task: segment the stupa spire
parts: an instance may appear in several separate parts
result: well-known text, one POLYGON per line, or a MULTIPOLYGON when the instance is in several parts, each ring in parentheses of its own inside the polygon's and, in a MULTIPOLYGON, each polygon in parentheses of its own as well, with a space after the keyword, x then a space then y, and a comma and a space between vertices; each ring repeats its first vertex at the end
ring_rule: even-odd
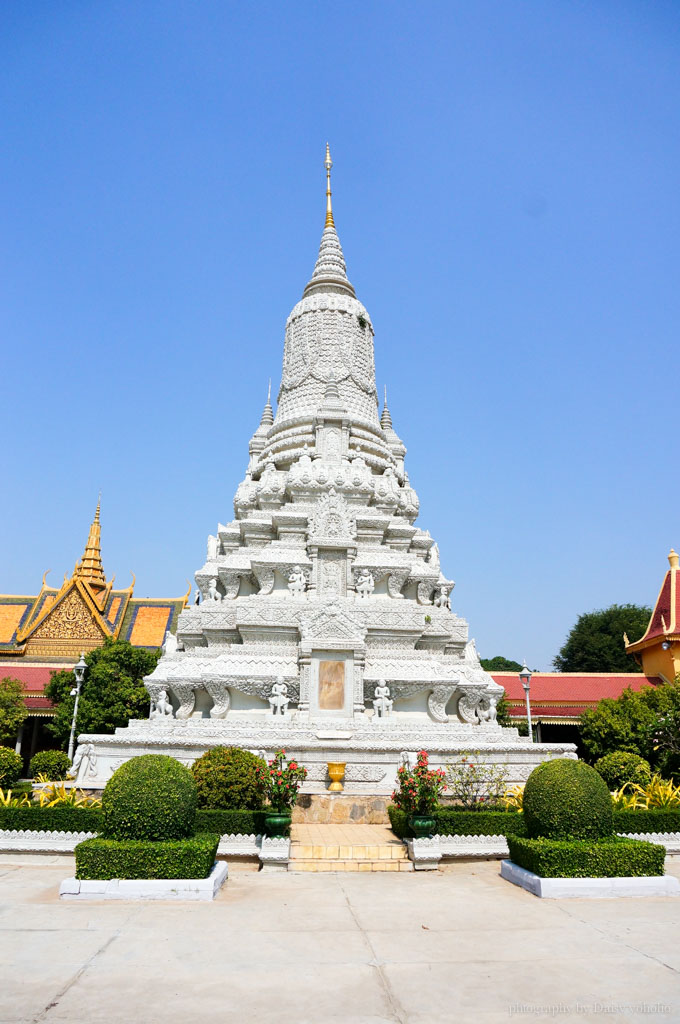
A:
POLYGON ((325 227, 334 227, 334 221, 332 212, 331 171, 333 165, 330 153, 329 144, 327 141, 326 148, 326 155, 324 165, 326 169, 327 182, 326 199, 327 197, 326 216, 325 227))
POLYGON ((355 297, 354 288, 348 280, 343 252, 334 222, 331 197, 331 169, 333 165, 330 155, 329 146, 327 142, 324 164, 326 171, 326 218, 318 256, 312 277, 305 288, 303 297, 315 292, 342 292, 355 297))
POLYGON ((391 415, 388 408, 387 401, 387 391, 385 385, 384 392, 384 405, 381 417, 381 427, 385 430, 392 427, 392 422, 391 415))
POLYGON ((104 588, 106 584, 101 555, 101 530, 100 517, 101 497, 100 493, 97 504, 94 519, 90 527, 88 537, 83 556, 77 564, 74 571, 74 575, 86 581, 95 589, 104 588))
POLYGON ((274 423, 273 410, 271 403, 271 377, 268 384, 268 389, 267 400, 261 418, 260 427, 269 427, 274 423))

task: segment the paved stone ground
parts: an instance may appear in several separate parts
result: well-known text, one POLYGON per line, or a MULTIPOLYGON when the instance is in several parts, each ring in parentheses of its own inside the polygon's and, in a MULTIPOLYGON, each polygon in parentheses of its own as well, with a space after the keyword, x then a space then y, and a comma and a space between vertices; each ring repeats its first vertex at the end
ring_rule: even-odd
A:
MULTIPOLYGON (((233 873, 215 903, 59 903, 58 882, 73 871, 73 860, 5 854, 0 859, 0 1021, 86 1024, 202 1024, 242 1022, 385 1024, 488 1024, 503 1021, 680 1021, 680 898, 655 899, 542 901, 499 879, 499 862, 453 865, 446 873, 380 874, 233 873)), ((668 869, 680 877, 677 858, 668 869)))

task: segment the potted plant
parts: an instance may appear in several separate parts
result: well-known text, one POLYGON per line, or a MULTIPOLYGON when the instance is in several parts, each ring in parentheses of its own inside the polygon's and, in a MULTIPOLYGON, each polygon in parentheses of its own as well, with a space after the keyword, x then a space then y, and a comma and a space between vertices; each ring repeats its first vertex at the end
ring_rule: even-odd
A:
POLYGON ((299 788, 307 775, 307 769, 294 760, 286 761, 285 750, 277 751, 274 758, 267 763, 266 767, 258 767, 256 771, 258 783, 262 793, 268 800, 265 823, 269 836, 283 836, 287 834, 291 821, 291 811, 297 800, 299 788))
POLYGON ((439 797, 445 785, 445 772, 441 769, 429 769, 428 754, 425 750, 418 752, 416 765, 412 768, 400 766, 397 771, 399 788, 392 793, 393 803, 408 814, 409 825, 417 838, 432 836, 436 824, 433 814, 438 805, 439 797))

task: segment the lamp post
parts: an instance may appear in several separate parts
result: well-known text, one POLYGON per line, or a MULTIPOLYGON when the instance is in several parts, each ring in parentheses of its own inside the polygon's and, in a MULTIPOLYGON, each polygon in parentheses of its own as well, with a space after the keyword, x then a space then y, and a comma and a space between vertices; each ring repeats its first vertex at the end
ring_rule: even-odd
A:
POLYGON ((69 759, 73 764, 74 748, 74 740, 79 699, 82 685, 85 673, 87 667, 84 658, 84 652, 81 652, 80 661, 74 666, 73 670, 76 680, 76 685, 70 692, 70 696, 75 696, 75 700, 69 741, 68 754, 69 759))
POLYGON ((526 664, 526 660, 524 660, 523 667, 519 674, 520 680, 525 693, 528 728, 528 736, 529 742, 533 742, 531 711, 530 700, 530 684, 532 673, 528 668, 526 664))

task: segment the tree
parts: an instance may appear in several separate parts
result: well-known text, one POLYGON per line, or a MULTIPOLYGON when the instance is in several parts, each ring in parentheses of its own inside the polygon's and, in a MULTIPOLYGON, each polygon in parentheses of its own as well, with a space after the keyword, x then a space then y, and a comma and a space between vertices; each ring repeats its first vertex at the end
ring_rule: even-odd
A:
POLYGON ((510 705, 504 693, 503 695, 499 700, 497 704, 497 723, 503 727, 510 727, 512 724, 510 717, 510 705))
POLYGON ((22 681, 9 677, 5 677, 0 682, 0 739, 14 738, 28 714, 24 698, 24 689, 22 681))
POLYGON ((651 608, 631 604, 621 605, 615 604, 607 608, 580 615, 559 652, 552 662, 558 672, 622 672, 641 671, 640 667, 625 650, 623 634, 627 633, 631 641, 637 640, 644 634, 651 615, 651 608))
POLYGON ((628 688, 617 698, 606 698, 600 701, 595 708, 585 711, 581 717, 581 736, 589 760, 593 761, 614 751, 624 751, 636 753, 648 760, 654 769, 665 775, 677 777, 680 773, 680 683, 676 682, 654 686, 645 686, 638 692, 628 688))
MULTIPOLYGON (((134 647, 126 641, 107 638, 103 647, 91 651, 85 658, 87 666, 78 707, 76 733, 113 733, 117 727, 126 725, 131 718, 148 718, 150 704, 148 692, 143 684, 143 677, 153 672, 161 652, 134 647)), ((75 699, 69 694, 75 685, 73 671, 63 670, 53 673, 44 693, 56 704, 56 714, 49 725, 50 730, 65 748, 68 743, 75 699)))
POLYGON ((508 659, 502 656, 496 656, 490 659, 479 659, 483 669, 489 672, 497 672, 514 671, 519 672, 523 667, 519 662, 508 659))

